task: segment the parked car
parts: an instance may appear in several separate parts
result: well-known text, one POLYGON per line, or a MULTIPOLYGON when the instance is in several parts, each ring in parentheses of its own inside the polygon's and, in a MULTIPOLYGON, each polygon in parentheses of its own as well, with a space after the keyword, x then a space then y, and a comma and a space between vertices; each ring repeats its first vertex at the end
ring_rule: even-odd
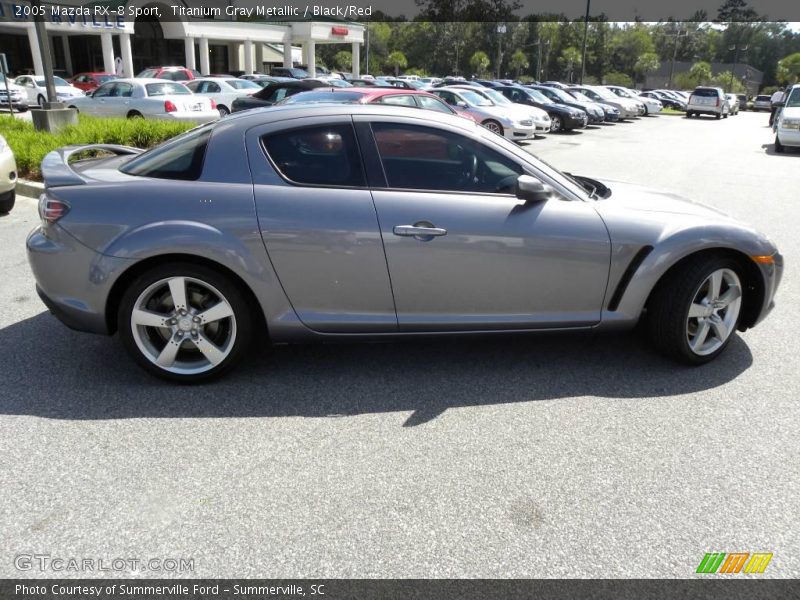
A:
POLYGON ((531 106, 523 106, 513 103, 500 92, 491 88, 486 88, 478 89, 471 86, 459 85, 449 86, 452 88, 460 88, 477 94, 489 100, 499 108, 505 108, 506 114, 516 120, 531 120, 535 129, 535 134, 545 134, 550 132, 552 124, 549 114, 544 110, 531 106), (516 117, 513 113, 518 113, 516 117))
POLYGON ((585 86, 574 86, 570 89, 575 89, 594 101, 609 104, 618 109, 620 113, 620 120, 631 119, 642 114, 640 103, 628 98, 620 97, 604 87, 600 86, 585 86))
MULTIPOLYGON (((26 96, 26 100, 29 105, 37 104, 41 106, 47 101, 46 78, 33 75, 24 75, 16 78, 14 82, 16 85, 23 89, 26 96)), ((79 96, 84 96, 84 92, 68 83, 62 78, 55 76, 54 79, 57 101, 62 102, 68 102, 72 99, 79 96)))
POLYGON ((328 86, 332 87, 347 88, 354 87, 352 83, 343 79, 339 78, 331 78, 322 77, 318 78, 313 78, 308 81, 318 81, 323 83, 328 86))
MULTIPOLYGON (((282 77, 277 77, 266 75, 258 75, 246 80, 251 81, 257 85, 262 88, 271 83, 275 83, 289 81, 296 81, 292 78, 282 77)), ((245 77, 240 77, 243 79, 245 77)))
POLYGON ((374 104, 392 105, 430 110, 451 115, 455 114, 472 121, 476 122, 473 116, 459 108, 452 107, 439 97, 421 90, 410 90, 375 87, 370 88, 360 87, 351 87, 350 89, 334 88, 330 89, 324 88, 302 92, 289 96, 277 103, 279 105, 334 103, 374 104))
POLYGON ((12 150, 4 137, 0 134, 0 214, 4 214, 10 212, 14 206, 15 202, 15 191, 17 179, 17 169, 14 155, 12 150))
POLYGON ((771 109, 771 95, 757 95, 753 102, 753 110, 756 111, 764 110, 769 112, 771 109))
POLYGON ((301 68, 295 67, 272 67, 270 71, 270 76, 281 77, 285 77, 295 79, 304 79, 310 77, 307 71, 301 68))
POLYGON ((496 88, 505 84, 497 81, 480 79, 476 79, 472 80, 484 87, 491 88, 496 88))
POLYGON ((185 84, 193 93, 213 100, 221 117, 228 115, 231 111, 232 104, 236 98, 251 95, 261 90, 261 86, 251 81, 238 78, 199 78, 185 84))
POLYGON ((27 94, 24 88, 16 84, 10 79, 6 83, 6 77, 0 72, 0 109, 9 107, 9 93, 11 107, 21 112, 27 111, 29 106, 27 94), (8 85, 8 91, 6 87, 8 85))
POLYGON ((737 115, 739 111, 739 100, 735 94, 726 94, 726 98, 728 102, 729 108, 729 115, 733 116, 737 115))
POLYGON ((220 115, 214 100, 193 94, 186 86, 178 82, 161 79, 128 78, 113 80, 102 85, 90 95, 73 98, 69 101, 68 106, 90 116, 152 119, 204 123, 219 119, 220 115))
POLYGON ((288 96, 305 91, 320 88, 333 88, 328 82, 322 82, 317 80, 301 79, 289 79, 274 83, 270 83, 257 92, 251 95, 238 97, 233 102, 231 108, 232 112, 236 112, 255 108, 271 106, 288 96))
POLYGON ((572 88, 564 88, 562 90, 580 102, 598 106, 604 111, 604 122, 616 122, 620 120, 620 110, 616 107, 610 104, 603 102, 598 102, 591 99, 576 89, 572 88))
POLYGON ((63 148, 46 155, 41 167, 46 189, 39 202, 40 223, 27 238, 27 251, 38 293, 52 313, 75 330, 118 335, 133 360, 153 375, 188 384, 220 376, 251 355, 251 341, 269 339, 271 343, 406 339, 413 334, 441 335, 565 330, 595 331, 631 328, 641 321, 657 347, 668 356, 694 366, 718 358, 736 334, 755 326, 772 310, 784 263, 773 242, 747 225, 710 208, 642 187, 562 173, 502 137, 459 117, 378 105, 285 106, 245 112, 190 131, 146 152, 122 146, 101 146, 117 156, 70 162, 71 155, 97 146, 63 148))
POLYGON ((664 106, 659 101, 651 99, 641 98, 637 92, 621 86, 611 85, 599 86, 608 90, 619 97, 628 99, 638 104, 637 108, 640 116, 646 116, 647 114, 660 112, 664 106))
POLYGON ((348 81, 352 86, 357 87, 378 87, 379 85, 375 79, 352 79, 348 81))
POLYGON ((736 94, 740 110, 747 110, 747 96, 744 94, 736 94))
POLYGON ((774 147, 776 152, 783 153, 786 147, 800 147, 800 85, 794 85, 786 95, 780 111, 775 120, 775 128, 776 134, 774 147))
POLYGON ((165 66, 163 67, 149 67, 138 74, 135 78, 152 79, 163 79, 180 82, 185 81, 189 81, 196 78, 203 77, 198 70, 177 66, 165 66))
POLYGON ((605 118, 605 113, 602 107, 593 104, 580 101, 559 88, 551 86, 537 85, 532 85, 531 88, 538 91, 543 95, 555 103, 579 109, 583 111, 587 114, 588 124, 595 124, 604 122, 605 118))
POLYGON ((685 111, 687 105, 682 100, 678 100, 676 97, 667 95, 655 90, 651 90, 640 93, 641 98, 651 98, 660 101, 664 107, 680 111, 685 111))
POLYGON ((485 96, 465 87, 446 87, 444 88, 434 88, 429 91, 455 108, 460 108, 472 115, 483 126, 492 132, 510 139, 520 141, 533 138, 536 132, 536 127, 530 114, 512 113, 505 107, 497 106, 485 96))
POLYGON ((503 86, 496 89, 512 102, 542 109, 547 112, 551 120, 551 132, 561 132, 585 128, 588 122, 588 114, 583 110, 555 103, 538 91, 527 87, 517 86, 503 86))
POLYGON ((69 81, 73 86, 81 90, 85 93, 92 92, 101 85, 118 77, 116 74, 103 72, 84 72, 76 75, 69 81))
POLYGON ((698 86, 691 95, 687 104, 686 114, 687 118, 698 117, 703 114, 713 115, 718 119, 723 118, 727 118, 730 110, 728 101, 722 88, 712 87, 698 86))

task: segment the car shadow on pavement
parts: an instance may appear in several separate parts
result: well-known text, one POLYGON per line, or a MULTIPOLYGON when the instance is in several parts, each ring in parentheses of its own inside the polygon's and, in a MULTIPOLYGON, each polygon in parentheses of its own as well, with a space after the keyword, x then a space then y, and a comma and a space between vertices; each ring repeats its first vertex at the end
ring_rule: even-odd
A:
POLYGON ((800 152, 791 147, 785 147, 784 152, 780 153, 776 152, 774 143, 769 143, 767 144, 762 144, 761 147, 765 152, 765 154, 772 156, 784 157, 788 157, 793 155, 797 156, 800 152))
POLYGON ((413 411, 403 426, 414 426, 430 421, 450 408, 599 396, 606 398, 640 398, 655 402, 661 398, 704 391, 732 381, 752 364, 752 353, 741 338, 735 338, 723 356, 707 366, 687 367, 670 361, 653 351, 644 337, 637 334, 603 335, 581 334, 449 339, 383 343, 295 345, 257 351, 229 376, 212 384, 181 386, 160 381, 141 370, 126 355, 118 339, 69 331, 47 312, 0 329, 0 357, 4 382, 0 388, 0 414, 75 420, 153 418, 282 417, 332 417, 386 412, 413 411))

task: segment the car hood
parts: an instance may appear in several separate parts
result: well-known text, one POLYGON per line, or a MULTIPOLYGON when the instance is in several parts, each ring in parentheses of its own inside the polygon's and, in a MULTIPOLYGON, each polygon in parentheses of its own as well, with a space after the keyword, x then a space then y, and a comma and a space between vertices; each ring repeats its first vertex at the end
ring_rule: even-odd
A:
POLYGON ((604 180, 600 182, 611 190, 611 195, 598 201, 598 210, 602 211, 604 205, 614 209, 633 210, 642 212, 661 213, 706 218, 716 221, 725 220, 735 220, 731 216, 715 208, 693 201, 671 192, 649 188, 644 186, 611 180, 604 180))

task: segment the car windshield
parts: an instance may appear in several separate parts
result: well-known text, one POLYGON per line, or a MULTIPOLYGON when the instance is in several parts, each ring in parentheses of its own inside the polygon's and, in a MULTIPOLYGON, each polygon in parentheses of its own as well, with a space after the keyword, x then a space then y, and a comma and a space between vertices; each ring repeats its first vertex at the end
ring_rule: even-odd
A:
POLYGON ((570 90, 569 94, 570 94, 575 98, 583 102, 593 102, 590 98, 581 92, 576 90, 570 90))
POLYGON ((550 104, 554 102, 550 99, 539 91, 534 89, 524 88, 525 93, 534 100, 543 104, 550 104))
POLYGON ((755 100, 758 101, 768 101, 770 100, 770 96, 764 95, 758 95, 755 100))
POLYGON ((235 89, 241 89, 245 90, 250 89, 254 89, 256 90, 261 89, 261 86, 251 81, 242 79, 229 79, 225 82, 235 89))
POLYGON ((788 107, 800 107, 800 88, 794 88, 791 93, 791 94, 787 100, 785 106, 788 107))
POLYGON ((364 98, 364 94, 357 92, 310 91, 309 91, 293 95, 285 98, 275 104, 296 104, 319 103, 357 103, 364 98))
POLYGON ((513 104, 513 103, 500 93, 492 89, 483 89, 483 94, 489 98, 497 105, 501 106, 505 106, 513 104))
POLYGON ((469 90, 459 90, 459 95, 471 105, 476 106, 491 106, 493 105, 492 101, 484 97, 479 94, 469 90))
MULTIPOLYGON (((69 86, 70 84, 60 77, 54 76, 53 78, 55 86, 69 86)), ((43 78, 36 78, 35 81, 36 85, 40 87, 46 87, 46 80, 43 78)))
POLYGON ((592 88, 592 90, 598 95, 603 98, 610 99, 614 99, 617 97, 614 93, 607 89, 603 88, 592 88))
POLYGON ((574 98, 567 93, 560 89, 556 88, 550 88, 551 93, 558 98, 564 102, 573 102, 574 98))
POLYGON ((146 91, 148 96, 179 95, 193 94, 192 92, 182 84, 165 81, 162 83, 150 83, 145 85, 146 91))

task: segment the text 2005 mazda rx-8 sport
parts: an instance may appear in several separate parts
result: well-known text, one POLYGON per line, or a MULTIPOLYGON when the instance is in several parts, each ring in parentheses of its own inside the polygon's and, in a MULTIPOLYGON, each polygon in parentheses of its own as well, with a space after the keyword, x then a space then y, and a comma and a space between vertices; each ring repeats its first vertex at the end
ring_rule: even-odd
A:
POLYGON ((368 340, 457 333, 628 328, 645 319, 655 345, 668 355, 688 363, 700 364, 720 355, 736 331, 753 327, 770 311, 782 271, 782 257, 769 239, 742 223, 712 209, 652 190, 561 173, 499 136, 461 118, 403 107, 318 104, 248 111, 192 130, 148 152, 117 146, 101 147, 114 155, 70 162, 70 156, 82 148, 68 147, 47 155, 41 168, 47 186, 38 206, 42 222, 27 238, 29 260, 43 301, 66 325, 84 331, 120 335, 125 348, 144 369, 167 379, 192 382, 219 376, 244 358, 254 338, 266 336, 274 343, 362 338, 368 340))

